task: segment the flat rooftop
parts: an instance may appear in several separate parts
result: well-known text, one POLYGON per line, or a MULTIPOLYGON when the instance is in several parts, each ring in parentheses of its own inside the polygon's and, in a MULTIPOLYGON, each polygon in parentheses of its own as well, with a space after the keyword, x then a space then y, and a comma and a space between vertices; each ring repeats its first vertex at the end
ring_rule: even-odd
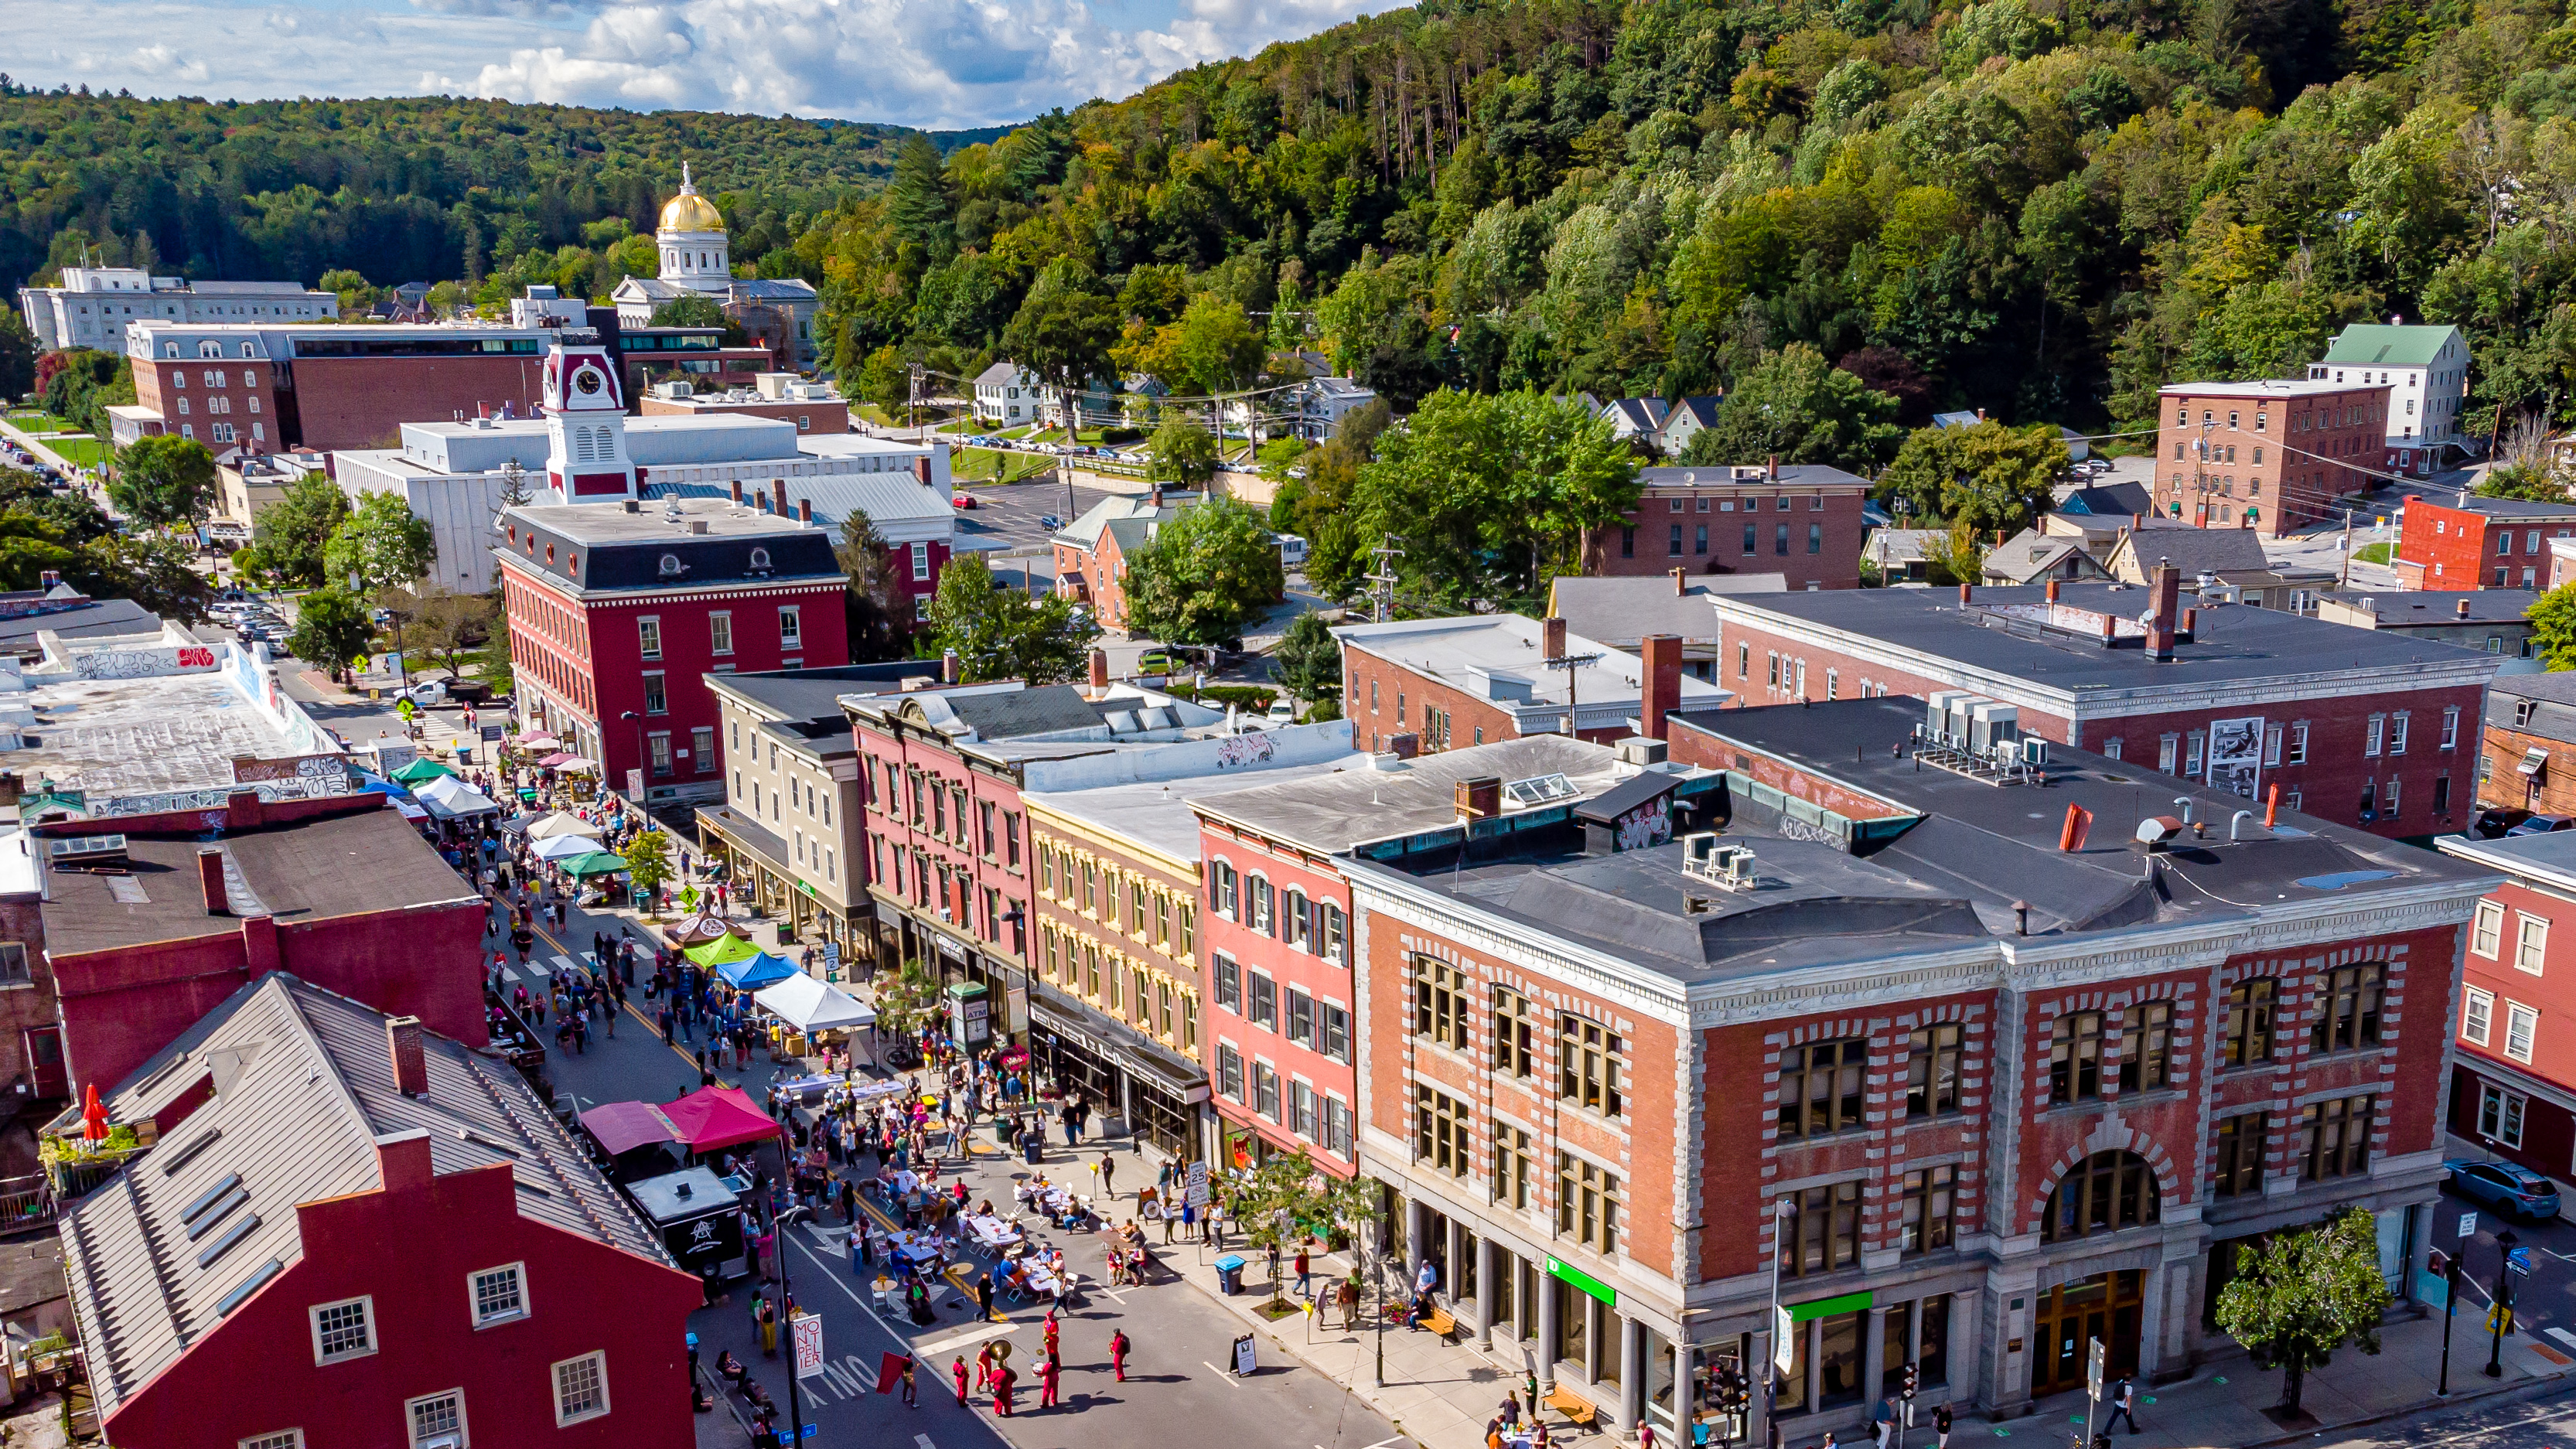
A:
MULTIPOLYGON (((1570 701, 1583 716, 1580 729, 1607 728, 1636 713, 1642 696, 1640 656, 1569 631, 1565 645, 1569 658, 1589 660, 1568 668, 1547 666, 1542 621, 1513 613, 1344 625, 1332 629, 1333 637, 1356 649, 1497 705, 1530 723, 1564 715, 1570 701)), ((1713 705, 1727 696, 1726 691, 1685 674, 1679 685, 1682 704, 1713 705)))
POLYGON ((2341 383, 2328 381, 2270 379, 2266 380, 2195 382, 2167 384, 2158 389, 2161 396, 2266 399, 2293 399, 2332 395, 2385 386, 2381 384, 2341 383))
POLYGON ((1455 786, 1466 779, 1498 778, 1506 783, 1561 779, 1563 784, 1523 793, 1547 796, 1533 805, 1505 795, 1504 818, 1535 808, 1574 804, 1601 795, 1638 771, 1621 763, 1612 747, 1547 733, 1444 751, 1398 762, 1391 756, 1355 756, 1356 769, 1232 791, 1200 801, 1197 808, 1211 819, 1236 824, 1263 835, 1331 853, 1425 832, 1453 830, 1457 823, 1455 786))
POLYGON ((1082 790, 1029 793, 1023 797, 1032 805, 1103 832, 1138 842, 1171 860, 1194 861, 1200 857, 1201 826, 1194 804, 1218 800, 1237 792, 1370 768, 1369 756, 1354 753, 1332 760, 1191 777, 1154 784, 1126 784, 1082 790))
POLYGON ((2481 653, 2396 632, 2356 629, 2274 609, 2237 605, 2199 607, 2187 591, 2182 603, 2197 608, 2194 636, 2177 642, 2172 661, 2150 660, 2135 622, 2149 607, 2146 586, 2099 583, 2062 584, 2055 618, 2072 621, 2055 628, 2044 587, 1978 587, 1966 606, 1952 589, 1890 589, 1796 591, 1775 595, 1713 597, 1711 603, 1721 622, 1761 628, 1819 628, 1848 634, 1860 645, 1890 648, 2079 699, 2087 691, 2125 691, 2355 675, 2380 692, 2395 683, 2386 670, 2457 673, 2459 683, 2481 683, 2499 662, 2481 653), (2080 627, 2086 614, 2114 616, 2122 625, 2117 646, 2107 647, 2080 627))
POLYGON ((129 872, 122 877, 49 869, 43 914, 49 956, 62 957, 237 932, 243 916, 269 914, 281 925, 446 904, 475 896, 408 822, 376 796, 380 804, 345 815, 233 832, 212 843, 225 853, 229 916, 209 915, 199 875, 200 840, 128 837, 129 872))
POLYGON ((2321 596, 2345 605, 2372 610, 2381 629, 2421 628, 2526 622, 2526 614, 2539 595, 2537 590, 2507 589, 2453 591, 2334 591, 2321 596))
POLYGON ((21 748, 0 752, 0 768, 16 772, 29 787, 49 779, 59 791, 86 795, 94 814, 105 800, 234 785, 234 758, 286 759, 303 753, 274 723, 217 672, 125 679, 81 680, 30 676, 31 688, 22 695, 0 694, 0 705, 32 705, 34 723, 21 726, 21 748))
POLYGON ((590 546, 636 543, 684 544, 705 537, 764 537, 802 533, 822 534, 819 525, 800 523, 791 515, 768 513, 732 503, 729 499, 664 498, 630 512, 617 503, 531 504, 510 509, 510 516, 568 541, 590 546), (669 520, 672 503, 677 505, 679 517, 689 524, 705 523, 704 531, 677 531, 669 520))

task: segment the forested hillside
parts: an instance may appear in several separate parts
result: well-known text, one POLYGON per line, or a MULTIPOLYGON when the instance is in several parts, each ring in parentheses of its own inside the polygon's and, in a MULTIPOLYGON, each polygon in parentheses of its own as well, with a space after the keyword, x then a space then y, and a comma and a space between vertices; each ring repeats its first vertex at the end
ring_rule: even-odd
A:
POLYGON ((1722 4, 1696 0, 1473 0, 1398 11, 1173 78, 1124 103, 1092 106, 930 165, 910 154, 883 195, 853 202, 798 248, 823 271, 843 350, 952 348, 960 371, 996 347, 1044 272, 1063 262, 1042 311, 1089 291, 1149 328, 1179 315, 1182 290, 1301 320, 1342 365, 1402 399, 1441 383, 1675 395, 1726 386, 1764 351, 1805 342, 1910 402, 2091 426, 2144 418, 2154 385, 2177 375, 2274 375, 2297 367, 2339 323, 2400 313, 2463 323, 2477 344, 2475 410, 2565 405, 2576 344, 2567 234, 2576 217, 2576 33, 2557 3, 2376 0, 1994 0, 1936 14, 1927 0, 1722 4))
MULTIPOLYGON (((475 280, 540 248, 584 292, 619 240, 650 231, 660 203, 675 188, 683 158, 736 224, 735 258, 753 265, 846 197, 872 189, 889 167, 903 128, 685 112, 640 113, 446 98, 230 103, 33 91, 0 79, 0 283, 12 290, 30 275, 93 253, 108 261, 209 278, 318 280, 325 271, 348 268, 379 286, 412 281, 475 280)), ((650 244, 633 260, 649 272, 650 244)))

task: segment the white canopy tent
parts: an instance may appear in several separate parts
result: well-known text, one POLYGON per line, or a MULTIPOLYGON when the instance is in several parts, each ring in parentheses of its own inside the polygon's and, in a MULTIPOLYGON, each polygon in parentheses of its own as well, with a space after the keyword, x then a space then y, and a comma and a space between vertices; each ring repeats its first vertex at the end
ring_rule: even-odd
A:
POLYGON ((541 840, 530 851, 540 860, 552 861, 571 859, 598 851, 602 848, 597 840, 581 835, 561 835, 541 840))
POLYGON ((451 776, 442 776, 415 789, 414 794, 429 807, 431 813, 452 817, 458 817, 497 813, 499 807, 491 800, 462 781, 451 776))
POLYGON ((526 832, 531 839, 545 840, 571 835, 599 838, 605 835, 605 829, 568 812, 557 811, 529 825, 526 832))
POLYGON ((831 984, 801 973, 755 992, 755 1002, 803 1032, 859 1028, 873 1025, 877 1017, 871 1008, 831 984))

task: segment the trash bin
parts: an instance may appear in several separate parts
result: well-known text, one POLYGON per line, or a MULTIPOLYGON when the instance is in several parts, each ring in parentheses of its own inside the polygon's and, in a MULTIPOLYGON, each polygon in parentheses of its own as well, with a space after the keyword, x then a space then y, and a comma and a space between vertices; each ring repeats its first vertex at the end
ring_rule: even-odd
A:
POLYGON ((1215 1266, 1219 1276, 1220 1290, 1223 1294, 1231 1296, 1240 1294, 1242 1290, 1241 1277, 1246 1260, 1239 1255, 1228 1254, 1216 1259, 1215 1266))
POLYGON ((1026 1163, 1033 1166, 1041 1164, 1045 1141, 1042 1131, 1032 1130, 1025 1138, 1024 1154, 1026 1163))

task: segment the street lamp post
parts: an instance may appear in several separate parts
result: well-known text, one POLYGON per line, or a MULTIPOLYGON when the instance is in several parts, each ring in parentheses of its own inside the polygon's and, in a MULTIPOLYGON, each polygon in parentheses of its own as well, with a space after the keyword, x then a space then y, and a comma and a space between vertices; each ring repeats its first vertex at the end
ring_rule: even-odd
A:
POLYGON ((2512 1293, 2511 1255, 2518 1243, 2518 1236, 2508 1228, 2498 1233, 2496 1239, 2500 1254, 2491 1319, 2491 1356, 2483 1372, 2490 1378, 2501 1378, 2501 1341, 2511 1315, 2512 1293))
POLYGON ((2447 1382, 2450 1357, 2452 1323, 2462 1279, 2463 1254, 2456 1250, 2445 1257, 2443 1268, 2445 1284, 2444 1325, 2439 1375, 2437 1385, 2437 1397, 2448 1398, 2447 1382))
MULTIPOLYGON (((637 712, 630 710, 621 713, 620 719, 634 724, 638 752, 637 756, 639 767, 649 770, 649 764, 645 757, 641 715, 637 712)), ((601 769, 604 777, 607 769, 606 763, 602 760, 601 769)), ((610 788, 607 779, 602 780, 603 789, 610 788)), ((644 802, 638 800, 639 809, 644 802)))

